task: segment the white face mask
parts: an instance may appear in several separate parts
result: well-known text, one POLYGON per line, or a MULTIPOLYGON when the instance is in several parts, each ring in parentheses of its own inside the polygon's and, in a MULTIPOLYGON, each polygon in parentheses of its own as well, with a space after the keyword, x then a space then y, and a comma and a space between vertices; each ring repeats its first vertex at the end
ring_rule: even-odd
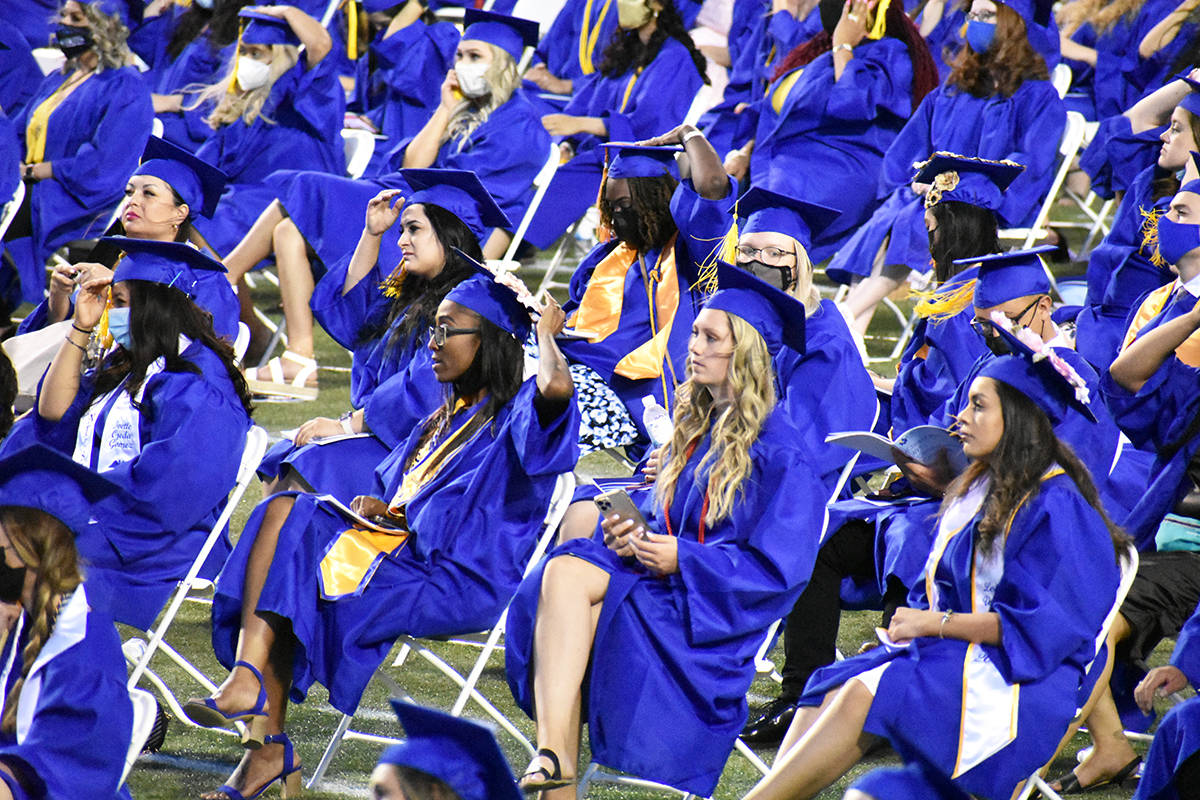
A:
POLYGON ((456 62, 454 69, 457 77, 460 90, 465 97, 472 98, 479 98, 490 94, 491 87, 485 76, 489 66, 480 62, 472 63, 461 62, 456 62))
POLYGON ((631 30, 639 28, 646 24, 654 14, 645 0, 617 0, 618 10, 618 22, 620 29, 631 30))
POLYGON ((238 58, 236 77, 239 87, 244 91, 251 91, 265 85, 270 77, 270 65, 248 56, 243 55, 238 58))

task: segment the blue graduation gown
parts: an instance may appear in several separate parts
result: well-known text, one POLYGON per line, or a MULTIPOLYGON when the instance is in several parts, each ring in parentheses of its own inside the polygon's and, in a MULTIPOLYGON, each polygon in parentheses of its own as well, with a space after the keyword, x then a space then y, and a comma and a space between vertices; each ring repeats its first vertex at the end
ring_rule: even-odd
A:
MULTIPOLYGON (((1180 787, 1174 784, 1175 773, 1183 762, 1200 752, 1200 700, 1194 697, 1170 709, 1160 722, 1145 760, 1145 769, 1134 796, 1135 800, 1178 800, 1180 787)), ((1170 663, 1181 670, 1193 687, 1200 686, 1200 607, 1181 629, 1170 658, 1170 663)))
MULTIPOLYGON (((92 603, 123 623, 147 630, 179 581, 185 575, 216 520, 235 481, 250 422, 219 357, 202 344, 191 342, 180 354, 199 369, 201 373, 161 371, 147 378, 138 421, 140 452, 131 460, 119 462, 101 474, 124 490, 94 507, 95 524, 77 535, 76 544, 85 562, 92 603)), ((75 399, 62 418, 54 423, 34 414, 28 428, 13 429, 0 452, 13 452, 28 442, 28 436, 70 455, 74 452, 80 419, 89 406, 94 378, 90 372, 83 377, 75 399)), ((205 570, 211 577, 228 551, 228 541, 219 540, 205 570)))
MULTIPOLYGON (((131 66, 97 72, 72 91, 49 118, 44 160, 52 163, 53 177, 28 186, 33 233, 32 240, 19 249, 14 242, 11 251, 20 273, 24 300, 35 303, 41 299, 47 282, 43 267, 52 252, 69 241, 100 235, 123 196, 126 182, 135 169, 149 134, 153 112, 149 94, 138 73, 131 66)), ((24 148, 29 115, 62 84, 67 76, 57 71, 46 76, 21 115, 14 120, 24 148)))
POLYGON ((928 270, 930 258, 922 198, 912 191, 913 162, 925 160, 936 149, 984 158, 1013 160, 1027 167, 1006 191, 998 216, 1003 226, 1019 226, 1032 222, 1053 179, 1053 170, 1066 120, 1064 105, 1049 81, 1026 80, 1011 97, 993 96, 980 98, 945 85, 927 95, 887 151, 879 181, 879 197, 887 199, 834 257, 825 270, 832 279, 846 284, 869 273, 880 248, 887 238, 886 264, 904 265, 921 272, 928 270))
MULTIPOLYGON (((702 796, 711 794, 748 713, 745 696, 754 676, 753 657, 771 623, 787 614, 811 574, 821 527, 821 482, 808 466, 807 455, 795 449, 786 413, 778 407, 768 418, 750 452, 754 464, 730 517, 706 529, 704 543, 697 540, 708 474, 695 474, 711 443, 706 435, 680 474, 670 512, 670 527, 678 537, 678 572, 662 578, 618 557, 597 538, 570 540, 554 550, 548 558, 566 555, 582 558, 609 573, 609 582, 592 647, 591 667, 582 687, 594 761, 702 796)), ((533 636, 545 560, 521 584, 508 614, 506 632, 506 672, 512 693, 525 712, 532 714, 533 636)), ((649 490, 634 494, 637 504, 655 532, 666 533, 662 510, 649 490)))
MULTIPOLYGON (((969 719, 987 709, 981 704, 1003 698, 967 694, 963 663, 991 662, 1005 686, 1020 685, 1015 701, 1015 738, 953 779, 959 789, 984 798, 1008 798, 1015 786, 1051 757, 1075 712, 1086 669, 1096 653, 1096 639, 1114 602, 1120 576, 1109 534, 1098 513, 1085 502, 1070 478, 1061 473, 1042 481, 1039 492, 1019 509, 1006 536, 995 545, 1002 548, 1002 571, 995 585, 985 587, 991 596, 974 597, 975 536, 979 513, 948 541, 939 560, 934 561, 933 579, 941 598, 936 610, 990 610, 1000 616, 1001 644, 971 646, 957 639, 918 638, 907 648, 881 648, 818 670, 809 681, 801 703, 818 705, 825 693, 878 664, 887 662, 863 730, 887 738, 906 763, 918 762, 942 775, 951 776, 956 767, 964 709, 969 719)), ((929 607, 923 586, 910 596, 912 606, 929 607)), ((1004 725, 993 717, 985 729, 1004 725)))
MULTIPOLYGON (((955 8, 945 8, 939 22, 925 39, 926 43, 938 69, 940 81, 945 81, 951 72, 950 63, 966 42, 961 33, 966 21, 966 13, 969 8, 969 3, 964 3, 955 8)), ((921 17, 917 16, 917 24, 921 23, 921 17)))
POLYGON ((230 179, 212 220, 198 219, 195 226, 217 253, 225 255, 236 245, 275 195, 263 182, 275 170, 300 166, 307 169, 341 175, 345 168, 343 148, 340 133, 344 117, 344 93, 330 60, 323 59, 310 69, 302 55, 300 62, 276 81, 260 116, 249 125, 240 119, 219 129, 197 152, 198 157, 226 173, 230 179), (268 125, 263 115, 275 122, 268 125))
POLYGON ((0 18, 0 110, 11 117, 20 114, 43 78, 42 73, 33 56, 31 48, 19 29, 6 20, 0 18))
MULTIPOLYGON (((49 800, 53 798, 129 798, 128 790, 119 787, 126 754, 132 739, 133 710, 125 684, 126 670, 119 637, 110 616, 90 608, 86 585, 80 585, 66 601, 18 697, 18 720, 16 734, 0 734, 0 763, 23 770, 31 779, 27 792, 16 791, 16 800, 49 800)), ((0 709, 23 668, 23 650, 27 641, 29 620, 24 618, 19 635, 9 636, 0 655, 0 669, 7 668, 1 679, 0 709)))
MULTIPOLYGON (((578 457, 578 412, 573 399, 557 417, 542 423, 535 408, 536 381, 531 378, 493 420, 466 444, 406 505, 406 516, 413 535, 400 551, 384 558, 362 593, 329 601, 319 598, 319 562, 327 546, 349 523, 313 495, 299 494, 279 536, 279 545, 256 610, 290 619, 296 642, 291 697, 299 703, 315 680, 328 688, 332 706, 352 714, 368 682, 399 635, 434 636, 464 634, 493 627, 516 587, 536 540, 558 474, 573 469, 578 457)), ((219 661, 231 668, 240 624, 243 581, 247 560, 266 507, 266 501, 255 510, 217 582, 213 608, 213 644, 219 661)), ((389 502, 402 482, 404 466, 421 433, 417 430, 378 467, 376 495, 389 502)), ((444 437, 461 427, 475 408, 458 412, 444 437)))
POLYGON ((870 216, 879 202, 870 188, 878 183, 885 153, 912 114, 912 64, 905 45, 898 39, 886 37, 877 41, 866 40, 855 49, 855 56, 835 83, 832 53, 824 53, 805 67, 777 114, 772 107, 772 96, 780 83, 773 84, 766 97, 755 104, 758 116, 750 167, 751 185, 836 208, 843 212, 831 226, 817 234, 808 252, 816 263, 830 257, 870 216))
POLYGON ((533 63, 544 63, 549 72, 559 78, 578 81, 594 73, 602 59, 602 55, 617 28, 618 14, 615 0, 566 0, 549 28, 542 36, 535 51, 533 63), (589 64, 581 63, 581 52, 586 53, 589 64))
POLYGON ((1173 0, 1146 0, 1139 10, 1129 18, 1121 19, 1108 31, 1098 37, 1094 45, 1098 54, 1091 88, 1095 103, 1095 116, 1087 118, 1101 120, 1122 114, 1140 99, 1148 88, 1157 88, 1181 46, 1192 37, 1195 25, 1189 25, 1176 36, 1174 41, 1152 59, 1142 59, 1137 50, 1143 38, 1178 5, 1173 0))
POLYGON ((602 141, 635 141, 650 138, 670 130, 683 120, 702 81, 686 47, 673 38, 668 38, 652 62, 637 75, 631 71, 615 77, 594 73, 577 86, 574 96, 563 112, 568 115, 603 118, 607 127, 607 137, 603 139, 589 135, 577 135, 568 139, 575 148, 575 156, 557 170, 525 239, 539 249, 546 249, 595 202, 601 182, 604 159, 602 141))
POLYGON ((48 47, 53 27, 52 23, 59 6, 58 0, 22 0, 18 2, 5 3, 5 18, 21 31, 30 48, 48 47))

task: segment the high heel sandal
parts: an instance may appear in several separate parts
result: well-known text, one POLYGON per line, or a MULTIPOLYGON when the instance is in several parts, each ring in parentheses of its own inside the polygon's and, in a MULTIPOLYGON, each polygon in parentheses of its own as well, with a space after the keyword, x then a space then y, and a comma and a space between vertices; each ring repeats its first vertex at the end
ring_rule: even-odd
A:
POLYGON ((544 767, 533 768, 533 762, 519 780, 519 787, 523 793, 530 794, 572 785, 577 782, 577 778, 563 778, 559 758, 555 752, 547 748, 540 748, 534 758, 541 757, 546 759, 552 763, 552 770, 548 770, 544 767), (527 781, 525 779, 539 776, 543 779, 537 782, 527 781))
POLYGON ((218 709, 212 697, 188 699, 182 709, 193 722, 206 727, 228 727, 232 722, 241 721, 246 725, 241 738, 243 746, 248 749, 258 749, 263 745, 268 717, 265 709, 267 697, 262 674, 249 662, 238 660, 233 667, 244 667, 255 676, 259 684, 259 692, 254 706, 248 709, 226 713, 218 709))
POLYGON ((246 796, 236 789, 226 784, 219 787, 216 792, 225 794, 231 800, 254 800, 260 796, 277 781, 282 782, 282 800, 288 800, 299 797, 301 792, 301 766, 295 763, 293 746, 285 732, 280 734, 264 736, 263 744, 274 744, 281 743, 284 747, 284 763, 281 772, 261 786, 254 794, 246 796))

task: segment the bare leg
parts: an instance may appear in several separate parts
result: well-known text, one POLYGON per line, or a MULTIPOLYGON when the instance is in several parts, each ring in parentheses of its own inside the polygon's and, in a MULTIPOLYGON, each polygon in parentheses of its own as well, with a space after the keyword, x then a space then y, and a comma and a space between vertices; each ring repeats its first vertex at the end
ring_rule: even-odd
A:
MULTIPOLYGON (((568 778, 577 775, 582 683, 590 655, 599 614, 608 587, 609 575, 601 569, 583 560, 570 556, 561 556, 550 561, 544 571, 535 630, 534 646, 535 662, 533 685, 538 749, 545 748, 558 754, 563 775, 568 778)), ((550 772, 553 766, 546 757, 537 756, 530 762, 530 769, 544 767, 550 772)))
POLYGON ((260 261, 270 255, 273 250, 273 233, 276 227, 285 217, 282 207, 276 199, 263 212, 243 238, 223 260, 228 272, 231 283, 237 284, 242 277, 260 261))
POLYGON ((589 500, 573 503, 569 505, 559 529, 558 540, 560 544, 571 539, 580 538, 589 538, 595 533, 599 520, 599 512, 594 503, 589 500))
POLYGON ((254 307, 249 288, 244 277, 237 282, 236 287, 239 304, 239 315, 240 321, 246 324, 251 334, 251 339, 243 360, 244 364, 255 364, 263 354, 272 334, 254 313, 254 307))
POLYGON ((904 278, 910 270, 906 267, 884 267, 880 272, 864 279, 853 288, 844 302, 844 306, 854 320, 854 328, 861 334, 865 334, 879 303, 902 285, 904 278))
MULTIPOLYGON (((305 240, 291 219, 284 219, 275 227, 273 238, 284 316, 287 322, 288 350, 306 358, 312 358, 314 354, 313 319, 309 304, 314 286, 305 240)), ((289 359, 280 359, 280 365, 284 381, 291 382, 302 368, 301 364, 289 359)), ((270 374, 261 369, 252 375, 259 380, 270 380, 270 374)), ((317 378, 315 372, 306 380, 306 385, 316 385, 317 378)))
POLYGON ((835 689, 826 694, 820 706, 807 706, 798 709, 781 743, 776 755, 776 763, 798 744, 803 737, 821 715, 832 703, 839 692, 835 689))
POLYGON ((482 248, 482 253, 485 259, 502 259, 512 239, 511 235, 500 229, 493 229, 487 241, 482 248))
POLYGON ((823 712, 796 746, 774 765, 771 772, 746 796, 746 800, 799 800, 812 797, 835 781, 859 761, 877 737, 864 733, 863 727, 873 699, 869 690, 859 680, 851 680, 839 690, 827 710, 823 712))

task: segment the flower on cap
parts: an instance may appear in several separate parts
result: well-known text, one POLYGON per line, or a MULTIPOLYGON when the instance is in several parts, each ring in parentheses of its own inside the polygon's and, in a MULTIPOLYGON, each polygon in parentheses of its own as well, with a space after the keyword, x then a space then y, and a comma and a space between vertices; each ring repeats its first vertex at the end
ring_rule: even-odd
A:
POLYGON ((489 264, 485 263, 485 267, 491 272, 497 283, 510 289, 516 294, 518 302, 534 313, 540 313, 541 309, 532 293, 526 285, 515 273, 502 268, 494 268, 489 264))
POLYGON ((1063 377, 1071 387, 1077 401, 1086 405, 1090 403, 1090 392, 1084 378, 1066 361, 1054 352, 1053 348, 1047 346, 1040 336, 1033 333, 1029 328, 1019 325, 999 311, 992 311, 991 320, 994 325, 1012 334, 1022 344, 1030 349, 1033 354, 1031 359, 1033 364, 1046 359, 1057 373, 1063 377))
POLYGON ((953 191, 958 185, 960 181, 959 174, 955 171, 948 171, 937 175, 934 179, 931 188, 927 191, 924 203, 925 207, 928 208, 938 204, 942 200, 942 195, 946 192, 953 191))

